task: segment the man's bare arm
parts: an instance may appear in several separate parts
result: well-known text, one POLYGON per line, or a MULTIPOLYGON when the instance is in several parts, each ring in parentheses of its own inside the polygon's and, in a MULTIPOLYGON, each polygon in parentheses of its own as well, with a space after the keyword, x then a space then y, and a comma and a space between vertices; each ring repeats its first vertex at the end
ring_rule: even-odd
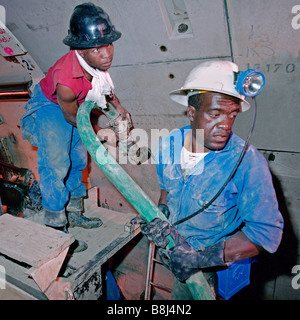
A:
POLYGON ((58 83, 56 90, 58 103, 60 107, 67 122, 71 124, 76 127, 77 126, 76 119, 78 108, 79 107, 78 102, 73 91, 69 87, 59 84, 58 83))
POLYGON ((261 246, 257 245, 248 239, 246 235, 241 231, 225 241, 224 256, 225 263, 226 262, 230 262, 237 261, 252 257, 257 255, 264 250, 261 246))

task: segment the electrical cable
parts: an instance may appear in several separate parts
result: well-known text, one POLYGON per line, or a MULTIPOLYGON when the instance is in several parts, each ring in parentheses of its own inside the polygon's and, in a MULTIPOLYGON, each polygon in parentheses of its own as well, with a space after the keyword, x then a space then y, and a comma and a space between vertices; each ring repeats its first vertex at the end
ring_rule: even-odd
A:
POLYGON ((249 131, 247 138, 238 160, 234 168, 225 182, 219 190, 205 206, 203 206, 197 211, 192 214, 173 223, 173 226, 176 226, 194 217, 205 210, 206 209, 215 201, 225 188, 234 175, 240 164, 243 158, 247 148, 251 136, 254 129, 256 119, 257 109, 257 105, 255 97, 251 97, 254 101, 254 110, 252 124, 249 131))

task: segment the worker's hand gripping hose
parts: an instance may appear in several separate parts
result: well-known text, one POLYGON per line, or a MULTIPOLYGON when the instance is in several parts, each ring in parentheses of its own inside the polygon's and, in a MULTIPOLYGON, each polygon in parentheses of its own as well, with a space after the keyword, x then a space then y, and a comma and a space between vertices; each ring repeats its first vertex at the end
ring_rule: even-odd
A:
MULTIPOLYGON (((147 223, 158 217, 162 220, 167 220, 163 214, 155 204, 123 169, 107 151, 95 134, 90 121, 90 114, 92 110, 98 108, 94 102, 90 101, 85 101, 80 107, 77 114, 77 127, 82 140, 91 156, 104 174, 117 189, 138 212, 147 223)), ((199 272, 190 277, 186 282, 188 285, 195 300, 215 300, 215 297, 202 272, 200 270, 199 272)), ((173 238, 169 237, 169 241, 168 248, 174 247, 174 243, 173 238)))
MULTIPOLYGON (((116 109, 112 105, 108 103, 105 109, 99 108, 105 115, 108 120, 108 124, 110 128, 112 128, 116 135, 118 139, 118 145, 120 152, 126 155, 132 164, 138 165, 148 160, 151 156, 151 152, 149 148, 145 147, 139 147, 138 145, 132 136, 130 129, 132 125, 131 121, 130 116, 127 115, 126 119, 122 119, 122 118, 116 109)), ((101 139, 101 133, 99 137, 101 139)))

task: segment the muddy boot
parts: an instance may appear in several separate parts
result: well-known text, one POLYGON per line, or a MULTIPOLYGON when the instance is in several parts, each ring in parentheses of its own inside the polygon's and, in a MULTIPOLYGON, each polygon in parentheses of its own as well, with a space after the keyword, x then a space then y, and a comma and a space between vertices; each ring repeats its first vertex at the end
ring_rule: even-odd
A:
POLYGON ((96 228, 100 227, 103 223, 100 218, 92 217, 94 218, 88 218, 86 217, 82 214, 83 210, 83 198, 81 197, 71 197, 66 209, 67 210, 67 214, 69 225, 70 228, 77 227, 81 227, 87 229, 96 228))
POLYGON ((67 213, 69 223, 69 227, 71 228, 75 227, 79 227, 87 229, 97 228, 101 226, 104 223, 98 218, 88 218, 83 215, 79 212, 72 211, 67 213))
POLYGON ((75 238, 75 241, 71 244, 70 249, 73 253, 76 253, 85 251, 88 247, 87 243, 81 240, 79 240, 75 238))
POLYGON ((81 197, 71 197, 67 205, 66 210, 69 211, 83 212, 83 198, 81 197))
POLYGON ((44 209, 45 215, 44 213, 45 220, 44 224, 51 227, 58 228, 64 228, 66 225, 68 221, 66 216, 65 209, 58 211, 53 211, 46 209, 44 209))
POLYGON ((67 224, 67 220, 66 216, 65 209, 64 209, 60 211, 54 211, 48 210, 43 208, 42 210, 38 211, 26 209, 23 213, 23 218, 40 224, 49 226, 54 227, 62 227, 66 225, 67 224))

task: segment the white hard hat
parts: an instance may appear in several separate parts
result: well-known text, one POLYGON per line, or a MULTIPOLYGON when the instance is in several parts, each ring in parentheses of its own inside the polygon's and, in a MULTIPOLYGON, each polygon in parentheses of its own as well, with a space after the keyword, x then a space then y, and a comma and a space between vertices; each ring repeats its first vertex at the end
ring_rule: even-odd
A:
POLYGON ((210 91, 217 92, 229 95, 241 99, 241 110, 242 112, 246 111, 250 109, 250 104, 245 100, 245 96, 239 94, 235 87, 235 76, 238 72, 238 66, 234 63, 227 61, 206 61, 201 63, 190 72, 185 81, 183 87, 170 93, 170 98, 176 102, 185 106, 189 105, 188 104, 188 94, 193 91, 210 91))

